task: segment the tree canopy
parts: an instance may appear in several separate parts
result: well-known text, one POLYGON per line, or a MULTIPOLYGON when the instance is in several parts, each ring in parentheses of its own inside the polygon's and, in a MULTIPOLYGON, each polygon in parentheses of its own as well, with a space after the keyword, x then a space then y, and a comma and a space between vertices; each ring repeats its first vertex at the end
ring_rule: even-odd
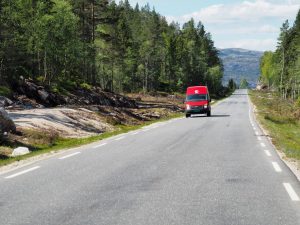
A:
POLYGON ((192 19, 181 26, 176 23, 168 24, 167 20, 148 5, 141 7, 137 4, 134 8, 129 4, 128 0, 120 1, 117 5, 114 1, 102 0, 14 0, 1 0, 0 7, 0 75, 1 82, 11 83, 21 76, 42 82, 50 86, 59 85, 70 82, 83 83, 100 86, 104 89, 120 92, 155 91, 182 91, 189 85, 208 85, 212 93, 216 94, 222 90, 223 67, 211 37, 201 22, 197 24, 192 19))
POLYGON ((285 21, 281 28, 281 32, 278 40, 278 44, 277 48, 275 52, 265 52, 261 60, 261 82, 265 84, 278 90, 281 94, 283 98, 288 98, 297 99, 300 95, 300 9, 294 23, 290 28, 289 22, 285 21))

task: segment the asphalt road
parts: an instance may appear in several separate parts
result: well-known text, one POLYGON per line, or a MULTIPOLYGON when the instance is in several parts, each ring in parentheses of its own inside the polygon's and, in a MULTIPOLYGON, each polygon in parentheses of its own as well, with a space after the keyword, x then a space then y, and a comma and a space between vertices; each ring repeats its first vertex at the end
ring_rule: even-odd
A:
POLYGON ((140 225, 144 224, 151 225, 270 225, 300 225, 300 185, 297 179, 279 158, 269 142, 262 134, 249 111, 249 104, 246 90, 239 90, 234 95, 213 107, 211 118, 201 116, 188 119, 183 118, 153 125, 146 128, 64 153, 55 157, 37 162, 19 169, 0 175, 0 225, 20 224, 41 225, 140 225))

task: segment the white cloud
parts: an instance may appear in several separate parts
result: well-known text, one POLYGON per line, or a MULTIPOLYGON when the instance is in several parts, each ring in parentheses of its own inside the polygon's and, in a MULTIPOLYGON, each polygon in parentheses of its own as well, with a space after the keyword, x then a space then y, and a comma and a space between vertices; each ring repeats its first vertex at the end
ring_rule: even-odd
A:
POLYGON ((209 31, 215 35, 226 34, 233 35, 237 34, 241 35, 254 34, 258 35, 259 34, 272 34, 276 33, 276 35, 279 31, 279 27, 277 27, 266 24, 267 25, 258 26, 254 26, 252 25, 247 27, 243 26, 234 28, 213 28, 209 31))
POLYGON ((239 48, 255 50, 262 51, 271 50, 275 50, 275 49, 277 42, 276 40, 272 39, 265 39, 261 40, 253 39, 242 39, 244 40, 226 41, 222 41, 218 43, 215 44, 217 44, 219 48, 239 48))
POLYGON ((300 7, 300 3, 295 1, 287 1, 279 3, 272 2, 267 0, 256 0, 254 1, 243 1, 242 3, 232 4, 227 5, 223 4, 212 5, 195 12, 181 16, 177 17, 168 17, 169 21, 174 19, 180 22, 185 22, 192 18, 198 21, 199 20, 205 23, 227 23, 239 21, 255 21, 259 20, 263 18, 288 18, 296 14, 300 7))

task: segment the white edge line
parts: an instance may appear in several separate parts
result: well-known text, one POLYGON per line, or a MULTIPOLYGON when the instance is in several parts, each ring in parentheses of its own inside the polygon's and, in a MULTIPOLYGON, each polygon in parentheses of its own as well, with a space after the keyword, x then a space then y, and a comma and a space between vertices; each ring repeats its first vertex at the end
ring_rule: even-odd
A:
POLYGON ((259 144, 263 147, 265 147, 267 146, 263 143, 261 143, 259 144))
POLYGON ((284 186, 290 197, 292 201, 300 201, 299 197, 294 190, 290 183, 283 183, 284 186))
POLYGON ((107 143, 102 143, 104 144, 97 145, 92 148, 94 149, 107 145, 107 143))
POLYGON ((268 156, 272 156, 269 150, 265 150, 266 155, 268 156))
POLYGON ((59 159, 61 160, 72 157, 81 153, 82 152, 76 152, 62 157, 60 158, 59 159))
POLYGON ((116 141, 121 140, 125 138, 124 136, 120 137, 115 139, 116 141))
POLYGON ((26 170, 24 170, 20 172, 13 174, 9 176, 5 177, 5 179, 10 179, 24 174, 40 168, 40 166, 35 166, 37 167, 33 167, 26 170))
POLYGON ((277 162, 272 162, 272 164, 276 172, 282 172, 282 170, 277 162))

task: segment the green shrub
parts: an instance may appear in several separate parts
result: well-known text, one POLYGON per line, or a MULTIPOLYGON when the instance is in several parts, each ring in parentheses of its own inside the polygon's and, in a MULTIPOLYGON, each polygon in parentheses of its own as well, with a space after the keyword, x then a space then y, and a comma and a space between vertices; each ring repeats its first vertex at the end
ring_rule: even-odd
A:
POLYGON ((3 96, 10 97, 11 95, 12 94, 10 89, 6 86, 0 86, 0 96, 3 96))
POLYGON ((77 87, 77 85, 75 81, 67 80, 63 81, 61 81, 60 86, 64 89, 68 91, 71 91, 76 89, 77 87))
POLYGON ((80 87, 83 89, 87 90, 91 90, 92 88, 92 86, 86 83, 82 83, 81 85, 80 83, 80 87))
POLYGON ((299 107, 300 107, 300 95, 296 101, 296 106, 299 107))

